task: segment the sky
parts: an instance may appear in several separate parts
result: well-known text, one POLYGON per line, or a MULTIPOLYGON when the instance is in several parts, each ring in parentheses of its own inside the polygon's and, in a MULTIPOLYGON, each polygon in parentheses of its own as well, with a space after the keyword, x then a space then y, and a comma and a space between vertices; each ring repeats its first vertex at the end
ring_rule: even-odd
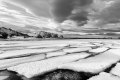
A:
POLYGON ((85 33, 92 34, 90 33, 97 34, 108 34, 106 33, 119 34, 120 32, 120 0, 0 0, 0 27, 4 27, 15 28, 19 30, 27 29, 28 30, 34 31, 41 30, 50 30, 58 32, 63 32, 61 33, 68 32, 72 34, 75 33, 83 34, 85 33))

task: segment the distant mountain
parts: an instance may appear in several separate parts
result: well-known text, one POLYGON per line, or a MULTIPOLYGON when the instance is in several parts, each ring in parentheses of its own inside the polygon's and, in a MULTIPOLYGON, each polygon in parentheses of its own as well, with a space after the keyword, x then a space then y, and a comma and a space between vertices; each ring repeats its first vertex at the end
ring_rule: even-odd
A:
POLYGON ((41 31, 37 34, 37 38, 57 38, 62 39, 63 37, 64 36, 56 33, 47 32, 45 31, 41 31))
POLYGON ((0 36, 1 38, 5 38, 14 36, 18 36, 29 37, 29 35, 16 31, 10 28, 0 27, 0 36))

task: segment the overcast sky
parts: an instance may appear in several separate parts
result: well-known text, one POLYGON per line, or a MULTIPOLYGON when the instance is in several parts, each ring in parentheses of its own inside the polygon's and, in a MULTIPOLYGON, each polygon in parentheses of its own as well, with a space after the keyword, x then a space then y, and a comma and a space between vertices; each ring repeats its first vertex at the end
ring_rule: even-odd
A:
POLYGON ((0 0, 0 27, 9 26, 20 27, 24 28, 27 27, 28 29, 29 25, 31 29, 37 29, 36 27, 40 28, 41 29, 49 29, 57 31, 65 31, 83 33, 110 33, 119 33, 120 31, 120 0, 0 0))

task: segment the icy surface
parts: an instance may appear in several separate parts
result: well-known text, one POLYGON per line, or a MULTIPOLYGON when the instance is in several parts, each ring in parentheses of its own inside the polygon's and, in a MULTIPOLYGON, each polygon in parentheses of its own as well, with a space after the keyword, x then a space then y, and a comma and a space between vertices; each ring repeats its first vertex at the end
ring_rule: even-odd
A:
POLYGON ((105 51, 109 49, 105 47, 99 47, 101 48, 97 48, 95 49, 89 50, 89 52, 96 53, 100 53, 105 51))
POLYGON ((23 75, 27 77, 28 78, 30 78, 37 75, 42 74, 46 72, 47 72, 57 69, 57 68, 59 65, 75 61, 85 57, 89 55, 90 54, 84 54, 86 55, 82 54, 71 54, 67 55, 58 57, 50 58, 45 60, 39 61, 28 63, 22 64, 8 68, 8 70, 10 70, 18 72, 18 73, 23 75))
MULTIPOLYGON (((46 73, 58 69, 67 69, 72 70, 76 72, 82 72, 98 74, 100 73, 101 74, 93 77, 102 76, 104 77, 106 74, 106 77, 102 80, 106 80, 110 78, 113 80, 117 80, 114 75, 119 76, 120 78, 120 69, 119 71, 120 63, 120 41, 116 40, 85 40, 79 39, 81 40, 56 40, 36 41, 1 41, 0 44, 0 72, 3 70, 9 71, 9 70, 17 72, 17 73, 29 78, 46 73), (108 69, 111 68, 111 70, 106 73, 101 73, 102 72, 107 69, 108 69), (117 66, 112 66, 112 64, 114 64, 117 66)), ((101 80, 102 78, 97 79, 99 80, 100 79, 101 80)), ((6 75, 1 75, 4 76, 6 75)))
POLYGON ((109 72, 115 75, 120 77, 120 63, 115 64, 117 65, 109 72))
POLYGON ((114 54, 107 52, 100 54, 93 57, 92 57, 85 59, 74 62, 69 63, 65 64, 59 66, 60 69, 69 69, 79 72, 83 72, 81 71, 86 72, 97 73, 102 71, 109 67, 110 66, 114 63, 115 63, 120 60, 120 57, 114 54))
POLYGON ((87 80, 120 80, 120 78, 111 74, 103 72, 102 72, 97 76, 95 76, 87 80))

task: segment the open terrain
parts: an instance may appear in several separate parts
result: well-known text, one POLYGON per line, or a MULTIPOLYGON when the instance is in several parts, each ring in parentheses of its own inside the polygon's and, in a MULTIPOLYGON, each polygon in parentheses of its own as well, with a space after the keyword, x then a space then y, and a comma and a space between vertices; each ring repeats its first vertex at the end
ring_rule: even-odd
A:
POLYGON ((31 41, 0 41, 0 80, 109 80, 120 80, 120 40, 112 40, 104 39, 106 40, 100 39, 68 39, 64 40, 51 40, 31 41))

